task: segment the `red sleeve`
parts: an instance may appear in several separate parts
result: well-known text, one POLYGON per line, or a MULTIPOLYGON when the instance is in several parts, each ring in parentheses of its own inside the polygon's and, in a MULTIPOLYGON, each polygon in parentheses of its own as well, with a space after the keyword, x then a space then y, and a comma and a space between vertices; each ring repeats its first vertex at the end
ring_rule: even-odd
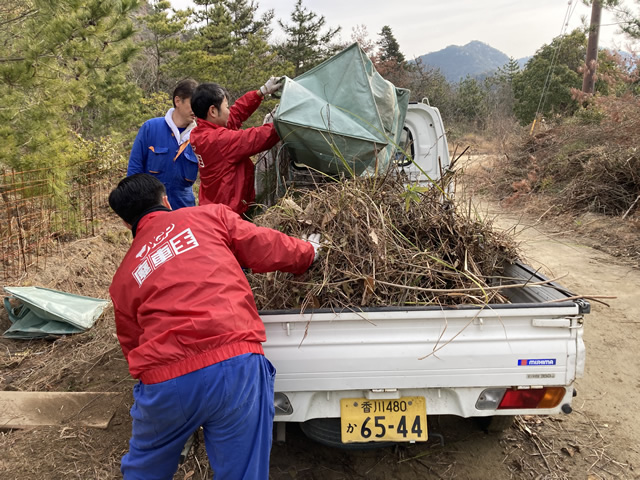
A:
POLYGON ((313 246, 308 242, 289 236, 275 230, 257 226, 250 222, 243 220, 228 207, 220 205, 222 220, 226 225, 231 241, 231 249, 241 265, 250 268, 257 273, 263 273, 277 270, 298 275, 306 272, 313 262, 315 254, 313 246))
POLYGON ((243 123, 253 114, 260 105, 263 98, 255 91, 249 91, 237 100, 234 103, 230 108, 230 112, 228 122, 226 127, 233 130, 237 130, 241 128, 243 123))
POLYGON ((221 130, 216 141, 218 145, 222 157, 226 159, 231 163, 235 163, 246 160, 246 158, 266 150, 272 147, 278 143, 279 137, 273 125, 271 123, 257 127, 254 127, 243 130, 219 129, 221 130))

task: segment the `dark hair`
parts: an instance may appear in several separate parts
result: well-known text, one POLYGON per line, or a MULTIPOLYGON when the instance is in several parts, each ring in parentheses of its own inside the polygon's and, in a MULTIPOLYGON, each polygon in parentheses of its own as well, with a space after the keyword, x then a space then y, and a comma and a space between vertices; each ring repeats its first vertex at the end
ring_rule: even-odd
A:
POLYGON ((192 97, 193 94, 198 85, 196 81, 190 78, 186 78, 178 83, 175 88, 173 92, 172 98, 173 106, 176 107, 175 100, 176 96, 184 100, 192 97))
POLYGON ((196 117, 202 119, 206 119, 210 107, 214 106, 219 110, 225 98, 229 99, 228 92, 217 83, 203 83, 196 88, 191 98, 191 108, 196 117))
POLYGON ((166 192, 164 184, 156 178, 149 174, 142 173, 132 175, 121 180, 116 187, 110 194, 108 200, 110 206, 118 216, 131 225, 146 211, 153 207, 162 205, 162 200, 166 192))

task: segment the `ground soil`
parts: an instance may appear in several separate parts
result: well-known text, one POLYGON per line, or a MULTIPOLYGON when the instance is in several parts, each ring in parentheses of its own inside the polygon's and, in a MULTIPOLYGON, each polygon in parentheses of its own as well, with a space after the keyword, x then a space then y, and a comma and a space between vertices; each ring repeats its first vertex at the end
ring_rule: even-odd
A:
MULTIPOLYGON (((499 228, 514 231, 527 262, 551 277, 564 276, 559 282, 579 295, 616 297, 591 301, 592 312, 586 316, 584 331, 587 355, 584 377, 578 380, 573 414, 548 417, 518 417, 513 426, 501 433, 488 433, 474 421, 452 417, 430 417, 430 440, 424 444, 352 452, 322 446, 306 438, 296 425, 287 427, 287 442, 273 444, 270 478, 274 480, 341 479, 629 479, 640 478, 639 417, 636 410, 640 408, 640 355, 640 307, 637 301, 640 277, 635 256, 626 254, 621 236, 605 237, 597 231, 610 233, 619 223, 596 217, 589 219, 595 230, 584 231, 576 221, 545 218, 544 210, 504 205, 476 192, 477 211, 499 228)), ((112 309, 108 309, 89 332, 52 341, 14 341, 0 338, 0 390, 79 391, 113 391, 126 393, 107 430, 87 428, 73 423, 60 427, 45 427, 22 430, 0 430, 0 479, 119 479, 119 460, 128 447, 132 381, 114 335, 112 309)), ((98 236, 65 244, 44 268, 16 280, 12 285, 37 285, 106 299, 110 278, 128 245, 129 234, 113 220, 102 225, 98 236)), ((197 444, 174 478, 182 480, 212 479, 201 442, 197 444)), ((467 169, 480 168, 490 172, 490 158, 474 159, 467 169)), ((9 326, 5 312, 1 312, 0 327, 9 326)), ((465 184, 472 190, 473 181, 465 184)))

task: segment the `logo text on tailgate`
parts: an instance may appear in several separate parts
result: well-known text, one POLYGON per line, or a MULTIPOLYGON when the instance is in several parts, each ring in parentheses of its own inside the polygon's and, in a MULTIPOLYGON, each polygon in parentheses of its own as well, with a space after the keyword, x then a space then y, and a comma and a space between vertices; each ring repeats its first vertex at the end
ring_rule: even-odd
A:
POLYGON ((556 359, 518 359, 518 366, 551 366, 556 365, 556 359))

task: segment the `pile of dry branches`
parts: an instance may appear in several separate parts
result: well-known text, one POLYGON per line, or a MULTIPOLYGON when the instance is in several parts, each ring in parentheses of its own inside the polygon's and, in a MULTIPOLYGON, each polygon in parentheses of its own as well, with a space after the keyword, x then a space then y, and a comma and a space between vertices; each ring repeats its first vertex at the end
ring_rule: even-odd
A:
POLYGON ((500 275, 503 265, 517 257, 514 241, 505 234, 494 231, 491 224, 472 217, 471 212, 457 207, 438 187, 429 188, 407 187, 397 180, 360 179, 322 184, 315 189, 291 191, 273 207, 254 219, 256 224, 276 229, 298 238, 313 233, 320 233, 325 244, 318 259, 306 274, 298 277, 280 273, 264 275, 250 274, 249 279, 259 309, 355 308, 381 306, 447 305, 469 303, 506 302, 497 292, 484 290, 494 276, 500 275))
POLYGON ((528 132, 516 140, 496 169, 492 180, 496 182, 496 189, 511 203, 518 199, 527 199, 532 195, 546 196, 558 211, 573 213, 591 212, 614 216, 630 216, 640 212, 640 151, 637 147, 640 140, 640 98, 596 97, 587 109, 581 110, 580 114, 565 120, 552 128, 530 136, 528 132))

